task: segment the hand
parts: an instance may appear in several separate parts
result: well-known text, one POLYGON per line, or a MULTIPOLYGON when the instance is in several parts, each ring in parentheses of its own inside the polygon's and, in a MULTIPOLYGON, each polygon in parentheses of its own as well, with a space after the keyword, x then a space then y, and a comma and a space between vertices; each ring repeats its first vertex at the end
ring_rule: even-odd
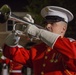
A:
MULTIPOLYGON (((39 39, 38 40, 40 39, 36 36, 39 31, 38 32, 39 28, 38 28, 34 25, 29 24, 29 26, 28 24, 24 32, 26 35, 27 33, 33 36, 29 36, 29 37, 31 41, 35 39, 35 40, 39 39)), ((34 23, 34 20, 30 14, 26 14, 26 17, 25 15, 24 20, 28 21, 29 22, 34 23)))
POLYGON ((13 31, 12 33, 7 36, 5 40, 5 44, 7 44, 9 46, 14 46, 18 45, 20 38, 21 37, 17 35, 22 34, 18 31, 13 31))
POLYGON ((34 23, 34 20, 30 14, 26 14, 24 18, 23 16, 23 19, 29 22, 34 23))

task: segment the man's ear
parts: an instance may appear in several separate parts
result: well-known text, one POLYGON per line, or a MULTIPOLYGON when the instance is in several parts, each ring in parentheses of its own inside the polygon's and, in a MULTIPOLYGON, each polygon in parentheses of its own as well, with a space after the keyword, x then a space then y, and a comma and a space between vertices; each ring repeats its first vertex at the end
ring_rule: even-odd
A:
POLYGON ((65 34, 65 33, 67 29, 68 28, 64 25, 62 28, 61 33, 65 34))
POLYGON ((63 32, 66 32, 67 28, 67 26, 65 24, 63 27, 63 32))

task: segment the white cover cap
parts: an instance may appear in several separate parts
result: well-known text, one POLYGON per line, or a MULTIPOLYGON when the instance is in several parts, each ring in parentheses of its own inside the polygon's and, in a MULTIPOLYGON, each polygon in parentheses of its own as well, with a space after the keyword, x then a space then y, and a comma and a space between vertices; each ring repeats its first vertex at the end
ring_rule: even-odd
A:
POLYGON ((73 20, 74 17, 72 13, 68 10, 64 8, 56 6, 48 6, 44 7, 41 11, 42 18, 43 16, 45 18, 47 16, 58 16, 62 18, 64 18, 65 22, 67 22, 67 23, 72 20, 73 20))

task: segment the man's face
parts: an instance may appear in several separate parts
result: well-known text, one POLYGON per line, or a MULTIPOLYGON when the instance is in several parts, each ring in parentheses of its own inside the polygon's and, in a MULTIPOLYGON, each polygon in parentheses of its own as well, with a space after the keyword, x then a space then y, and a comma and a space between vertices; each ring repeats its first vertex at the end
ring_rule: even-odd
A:
POLYGON ((65 30, 65 25, 63 25, 63 22, 59 21, 61 22, 57 22, 53 23, 47 22, 46 26, 45 27, 47 30, 61 35, 63 33, 64 35, 66 28, 65 30))

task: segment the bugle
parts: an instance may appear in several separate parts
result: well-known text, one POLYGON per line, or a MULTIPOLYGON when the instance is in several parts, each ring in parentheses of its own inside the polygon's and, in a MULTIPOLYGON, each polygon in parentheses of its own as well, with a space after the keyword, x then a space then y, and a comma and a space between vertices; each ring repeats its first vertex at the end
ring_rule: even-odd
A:
POLYGON ((27 21, 22 18, 17 16, 11 12, 11 8, 7 5, 6 4, 2 6, 0 10, 0 23, 3 23, 7 21, 7 20, 12 18, 16 20, 17 21, 21 22, 21 23, 29 25, 28 24, 34 25, 40 28, 44 29, 45 28, 41 26, 27 21))
POLYGON ((37 26, 39 28, 43 29, 45 28, 41 26, 34 23, 29 22, 20 17, 16 16, 15 14, 11 13, 9 16, 10 20, 11 18, 17 21, 26 25, 30 24, 33 25, 37 26))

